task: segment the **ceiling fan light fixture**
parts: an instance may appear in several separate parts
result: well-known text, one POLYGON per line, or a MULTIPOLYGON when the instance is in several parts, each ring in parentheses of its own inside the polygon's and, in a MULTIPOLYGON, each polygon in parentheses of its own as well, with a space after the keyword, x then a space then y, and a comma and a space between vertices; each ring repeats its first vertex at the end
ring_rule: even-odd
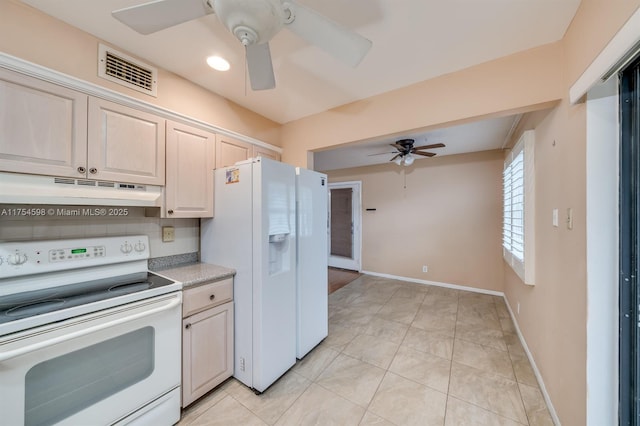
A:
POLYGON ((409 154, 407 154, 404 158, 404 164, 405 166, 409 166, 414 163, 414 159, 413 155, 409 154))
POLYGON ((219 56, 211 56, 206 59, 207 64, 212 68, 218 71, 228 71, 230 68, 230 63, 225 59, 219 56))
POLYGON ((394 161, 395 164, 399 166, 402 164, 402 159, 403 161, 402 157, 397 157, 394 161))

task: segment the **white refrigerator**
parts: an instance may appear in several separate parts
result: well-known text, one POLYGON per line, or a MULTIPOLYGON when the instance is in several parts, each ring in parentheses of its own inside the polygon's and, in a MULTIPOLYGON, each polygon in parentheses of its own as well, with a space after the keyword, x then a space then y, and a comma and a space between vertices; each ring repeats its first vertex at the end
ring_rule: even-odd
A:
POLYGON ((297 238, 297 331, 296 358, 301 359, 328 335, 328 214, 327 210, 328 200, 328 190, 327 175, 301 168, 296 168, 296 216, 297 238))
POLYGON ((296 363, 296 245, 295 192, 296 172, 293 166, 263 158, 257 158, 215 171, 215 200, 214 219, 201 220, 201 261, 223 265, 237 270, 234 280, 235 335, 234 376, 249 387, 262 392, 296 363))

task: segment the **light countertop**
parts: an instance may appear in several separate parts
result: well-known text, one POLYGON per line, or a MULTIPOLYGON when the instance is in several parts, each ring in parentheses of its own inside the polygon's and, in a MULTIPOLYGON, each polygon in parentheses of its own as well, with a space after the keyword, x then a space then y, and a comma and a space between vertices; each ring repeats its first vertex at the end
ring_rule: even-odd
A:
POLYGON ((160 269, 153 271, 170 278, 182 282, 184 290, 185 289, 210 282, 229 278, 235 275, 236 271, 233 269, 217 265, 205 263, 197 263, 164 269, 160 269))

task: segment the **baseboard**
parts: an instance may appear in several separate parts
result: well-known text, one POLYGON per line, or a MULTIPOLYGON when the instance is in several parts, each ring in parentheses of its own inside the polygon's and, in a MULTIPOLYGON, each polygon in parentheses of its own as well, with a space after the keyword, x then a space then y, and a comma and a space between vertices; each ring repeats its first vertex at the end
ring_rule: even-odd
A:
POLYGON ((538 368, 522 334, 513 311, 505 295, 504 299, 519 339, 522 345, 533 370, 543 397, 547 405, 551 418, 556 426, 560 426, 561 424, 559 418, 544 384, 541 374, 538 368))
POLYGON ((363 269, 362 273, 364 274, 386 278, 402 281, 410 282, 419 284, 435 286, 442 287, 459 290, 504 297, 504 293, 502 292, 478 288, 459 285, 452 284, 418 279, 406 277, 380 273, 369 271, 364 271, 363 269))
POLYGON ((522 334, 512 309, 504 293, 496 291, 477 288, 446 283, 423 280, 368 271, 363 270, 362 273, 369 275, 426 285, 430 285, 466 291, 503 297, 515 328, 516 332, 534 372, 536 378, 542 394, 547 406, 552 419, 556 426, 560 426, 560 421, 545 386, 540 372, 522 334))

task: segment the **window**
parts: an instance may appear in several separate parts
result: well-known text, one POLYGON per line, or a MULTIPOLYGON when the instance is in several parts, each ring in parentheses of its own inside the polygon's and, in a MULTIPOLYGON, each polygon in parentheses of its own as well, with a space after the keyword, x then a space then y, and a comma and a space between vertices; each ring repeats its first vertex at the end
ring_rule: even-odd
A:
POLYGON ((534 130, 527 130, 522 136, 508 155, 503 172, 503 256, 506 261, 526 284, 533 285, 535 266, 534 224, 535 220, 534 213, 535 192, 534 175, 534 130))

